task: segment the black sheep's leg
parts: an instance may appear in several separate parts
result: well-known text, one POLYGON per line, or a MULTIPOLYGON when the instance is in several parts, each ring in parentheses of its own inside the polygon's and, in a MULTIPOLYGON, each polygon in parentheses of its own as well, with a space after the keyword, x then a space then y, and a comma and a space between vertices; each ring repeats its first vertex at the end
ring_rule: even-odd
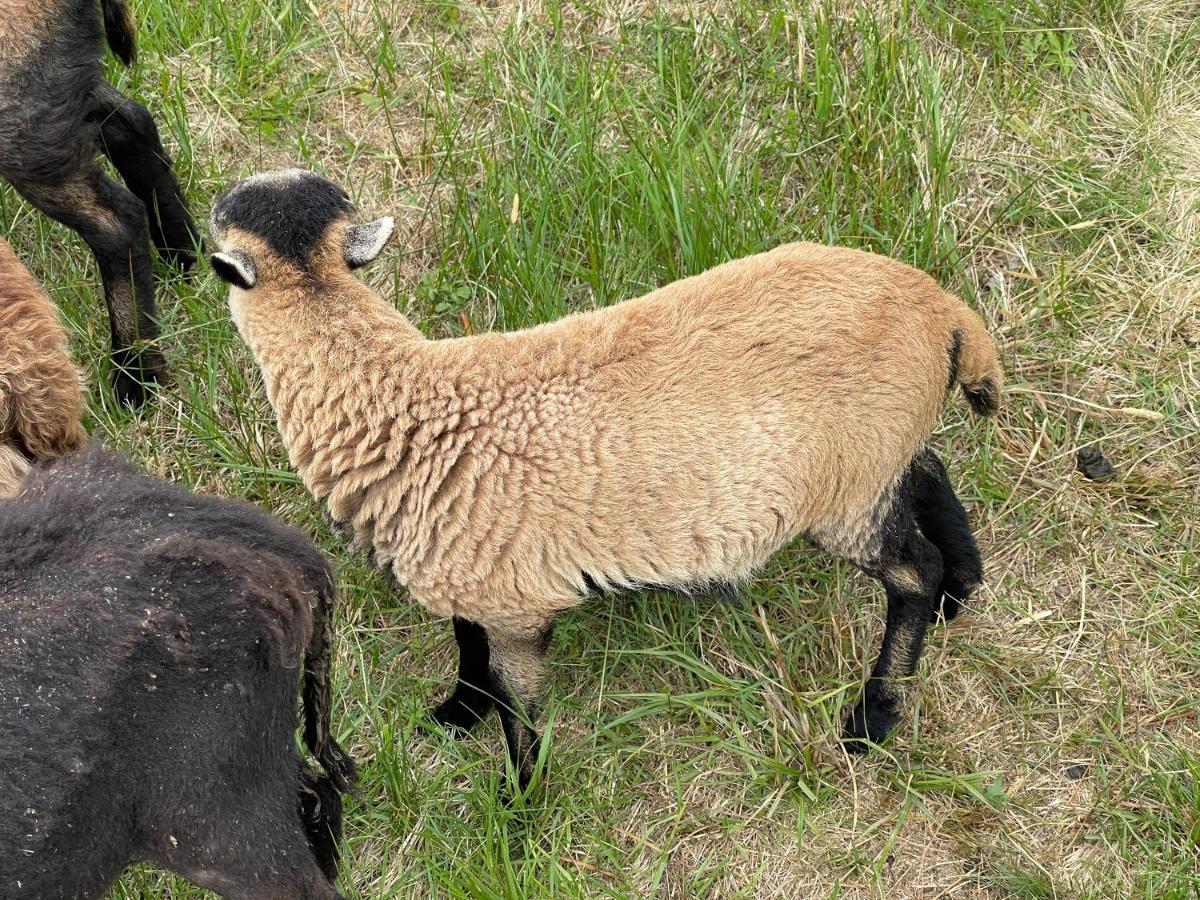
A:
POLYGON ((189 212, 168 153, 162 145, 155 122, 145 108, 105 82, 95 93, 95 115, 99 120, 102 150, 111 161, 130 190, 143 202, 147 211, 151 238, 157 250, 181 269, 190 269, 194 264, 203 239, 189 212))
POLYGON ((432 718, 442 726, 460 735, 464 735, 488 714, 495 701, 491 692, 490 657, 487 633, 483 627, 466 619, 456 616, 453 620, 454 631, 459 653, 458 679, 453 694, 431 711, 432 718))
POLYGON ((155 319, 154 284, 145 206, 130 191, 104 174, 97 162, 92 159, 61 181, 51 183, 10 178, 19 192, 47 215, 75 230, 86 242, 96 258, 104 287, 112 340, 113 388, 120 402, 134 407, 146 399, 148 386, 158 380, 166 365, 156 344, 158 329, 155 319))
POLYGON ((906 521, 891 540, 894 546, 886 547, 879 572, 887 597, 886 627, 880 654, 861 697, 847 722, 844 735, 848 749, 859 752, 869 749, 868 742, 879 744, 899 720, 904 699, 904 682, 915 673, 942 579, 942 559, 937 547, 918 532, 910 514, 903 517, 906 521))
MULTIPOLYGON (((912 471, 914 479, 914 509, 920 530, 939 550, 943 558, 944 572, 939 588, 940 611, 947 622, 957 617, 961 604, 967 601, 983 580, 982 561, 964 507, 955 494, 944 465, 932 450, 925 450, 915 461, 912 471)), ((939 607, 935 606, 933 615, 936 620, 939 607)))

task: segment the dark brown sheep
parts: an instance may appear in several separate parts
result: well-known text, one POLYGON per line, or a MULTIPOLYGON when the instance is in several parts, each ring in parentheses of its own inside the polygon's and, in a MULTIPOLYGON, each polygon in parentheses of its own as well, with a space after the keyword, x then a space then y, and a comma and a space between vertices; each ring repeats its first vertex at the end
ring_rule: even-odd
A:
POLYGON ((354 765, 329 735, 329 619, 335 591, 326 559, 301 535, 249 504, 202 496, 148 477, 115 455, 94 446, 32 469, 16 498, 0 503, 0 897, 36 900, 84 900, 102 897, 130 863, 145 859, 232 899, 325 900, 339 896, 333 887, 341 818, 341 796, 353 779, 354 765), (295 739, 302 656, 306 745, 320 764, 321 772, 300 761, 295 739))

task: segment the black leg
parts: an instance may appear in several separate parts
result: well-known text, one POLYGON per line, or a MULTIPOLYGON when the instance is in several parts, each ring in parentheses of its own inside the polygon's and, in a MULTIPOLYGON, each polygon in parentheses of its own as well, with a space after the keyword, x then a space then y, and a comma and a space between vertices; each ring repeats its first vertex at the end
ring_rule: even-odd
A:
POLYGON ((101 130, 101 147, 130 189, 144 204, 148 213, 150 235, 156 249, 175 265, 188 270, 195 264, 197 250, 201 245, 201 235, 189 213, 169 155, 162 144, 154 120, 145 108, 108 84, 102 84, 95 94, 96 112, 101 130))
POLYGON ((494 704, 489 663, 489 645, 487 633, 483 627, 466 619, 455 616, 453 621, 459 656, 458 680, 452 695, 431 711, 432 718, 448 730, 463 735, 486 716, 494 704))
MULTIPOLYGON (((937 547, 943 558, 944 572, 939 591, 941 612, 946 621, 952 621, 960 610, 960 604, 967 601, 983 580, 982 561, 964 508, 955 494, 943 464, 932 450, 925 450, 916 460, 913 466, 915 511, 921 532, 937 547)), ((935 606, 934 620, 938 611, 935 606)))
POLYGON ((897 547, 888 549, 879 572, 887 597, 887 622, 881 652, 864 691, 846 726, 845 733, 848 749, 859 752, 869 749, 867 741, 879 744, 899 720, 904 694, 902 681, 912 676, 916 669, 942 577, 942 560, 938 549, 912 526, 911 518, 896 539, 897 547))
POLYGON ((103 282, 112 338, 113 388, 120 402, 136 407, 147 398, 147 386, 157 380, 166 366, 154 342, 159 334, 155 320, 154 287, 145 207, 130 191, 105 175, 96 161, 89 161, 60 183, 30 182, 13 178, 14 187, 34 205, 54 219, 77 231, 95 255, 103 282))
POLYGON ((519 789, 523 792, 529 785, 539 752, 539 735, 533 726, 537 718, 544 682, 544 662, 552 632, 551 626, 539 633, 524 633, 504 632, 489 628, 488 635, 491 652, 491 671, 493 687, 505 734, 509 757, 517 776, 519 789))

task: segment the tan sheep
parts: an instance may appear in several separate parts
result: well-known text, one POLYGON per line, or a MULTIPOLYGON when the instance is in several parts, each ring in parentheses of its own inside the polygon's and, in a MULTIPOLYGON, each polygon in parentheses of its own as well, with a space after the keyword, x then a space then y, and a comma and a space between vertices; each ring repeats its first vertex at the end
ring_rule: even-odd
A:
POLYGON ((8 243, 0 237, 0 498, 14 494, 32 459, 56 458, 81 445, 86 437, 81 424, 83 404, 80 373, 69 356, 68 337, 52 302, 19 260, 8 243))
POLYGON ((259 362, 288 452, 306 484, 428 610, 454 618, 460 650, 460 684, 434 716, 446 724, 468 728, 497 701, 522 787, 536 760, 537 736, 531 726, 543 685, 543 660, 554 620, 596 588, 653 585, 688 590, 745 580, 775 552, 801 535, 881 579, 889 599, 882 653, 845 732, 854 749, 882 739, 900 716, 897 680, 913 675, 930 619, 953 616, 983 575, 964 511, 935 455, 925 447, 949 387, 959 384, 978 413, 996 409, 1002 378, 993 343, 975 314, 924 274, 898 262, 859 251, 796 243, 722 265, 639 298, 518 332, 430 341, 351 271, 377 256, 393 230, 390 218, 354 226, 347 194, 318 175, 294 170, 249 178, 219 198, 212 213, 213 267, 230 284, 231 316, 259 362))

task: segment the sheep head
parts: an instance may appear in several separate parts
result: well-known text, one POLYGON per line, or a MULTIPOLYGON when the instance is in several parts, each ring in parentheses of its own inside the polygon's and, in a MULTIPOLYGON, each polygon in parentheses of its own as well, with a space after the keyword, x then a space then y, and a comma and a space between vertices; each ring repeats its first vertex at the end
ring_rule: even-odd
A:
POLYGON ((211 233, 220 250, 211 256, 212 268, 222 279, 241 291, 251 291, 257 286, 293 284, 297 281, 324 281, 334 279, 377 258, 394 231, 394 220, 388 216, 369 223, 355 224, 350 220, 355 208, 343 188, 313 172, 291 169, 256 175, 233 186, 216 200, 210 218, 211 233))

